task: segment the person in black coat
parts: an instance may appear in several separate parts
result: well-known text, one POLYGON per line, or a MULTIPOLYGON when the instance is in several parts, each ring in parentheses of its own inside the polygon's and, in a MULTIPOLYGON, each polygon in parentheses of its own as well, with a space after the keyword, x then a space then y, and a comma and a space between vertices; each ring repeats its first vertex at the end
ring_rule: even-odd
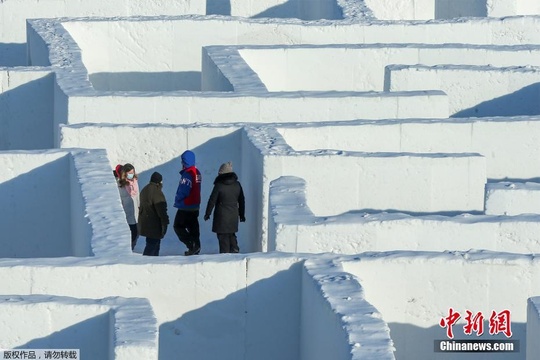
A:
POLYGON ((220 253, 238 253, 239 249, 237 239, 235 234, 238 230, 238 222, 245 222, 245 200, 243 190, 237 176, 233 171, 231 161, 221 165, 218 172, 218 175, 215 180, 213 190, 208 201, 204 217, 205 221, 209 219, 213 209, 215 208, 212 227, 212 231, 216 233, 219 243, 219 249, 220 253))
POLYGON ((139 229, 140 235, 146 237, 146 246, 142 255, 155 256, 159 255, 161 239, 165 236, 169 222, 169 218, 167 212, 167 204, 162 189, 162 176, 159 172, 154 172, 151 177, 150 183, 144 187, 140 194, 139 223, 139 229))

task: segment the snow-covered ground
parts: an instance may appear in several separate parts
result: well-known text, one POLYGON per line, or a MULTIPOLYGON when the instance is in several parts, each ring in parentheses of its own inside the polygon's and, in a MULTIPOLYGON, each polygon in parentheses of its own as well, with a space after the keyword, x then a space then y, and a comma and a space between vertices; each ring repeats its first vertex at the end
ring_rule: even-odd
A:
POLYGON ((536 359, 540 354, 534 338, 540 334, 538 305, 540 264, 535 256, 540 247, 540 88, 538 54, 540 47, 540 6, 528 0, 372 0, 221 1, 215 0, 110 2, 8 1, 0 2, 0 139, 1 248, 0 349, 79 349, 82 359, 468 359, 487 355, 491 359, 536 359), (202 255, 188 258, 170 225, 159 258, 143 257, 144 238, 140 238, 134 252, 111 169, 118 163, 134 163, 142 188, 155 170, 163 174, 170 219, 174 219, 173 202, 183 150, 194 150, 203 178, 203 210, 220 164, 231 160, 246 193, 246 219, 238 233, 241 255, 219 255, 217 240, 208 223, 201 220, 202 255), (516 340, 520 350, 512 353, 443 353, 435 351, 435 341, 448 340, 446 327, 440 324, 453 308, 463 316, 453 328, 458 340, 516 340), (484 332, 465 333, 466 310, 484 315, 484 332), (493 335, 491 313, 507 314, 512 317, 493 335), (512 327, 512 337, 504 336, 504 326, 512 327))

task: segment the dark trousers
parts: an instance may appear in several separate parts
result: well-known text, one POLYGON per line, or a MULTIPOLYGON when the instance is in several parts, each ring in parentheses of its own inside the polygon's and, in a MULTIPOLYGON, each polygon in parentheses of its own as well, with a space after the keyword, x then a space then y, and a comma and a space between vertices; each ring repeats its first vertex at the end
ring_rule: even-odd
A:
POLYGON ((129 226, 131 233, 131 245, 132 251, 135 247, 139 236, 138 231, 137 224, 129 224, 129 226))
POLYGON ((200 236, 198 216, 199 216, 199 211, 188 211, 179 209, 176 214, 173 227, 176 234, 181 242, 185 244, 189 251, 200 249, 200 236))
POLYGON ((220 253, 238 253, 239 249, 236 236, 234 233, 223 233, 219 234, 219 232, 217 235, 219 243, 219 249, 220 253))
POLYGON ((154 239, 146 237, 146 246, 144 250, 143 255, 152 256, 159 256, 160 246, 161 239, 154 239))

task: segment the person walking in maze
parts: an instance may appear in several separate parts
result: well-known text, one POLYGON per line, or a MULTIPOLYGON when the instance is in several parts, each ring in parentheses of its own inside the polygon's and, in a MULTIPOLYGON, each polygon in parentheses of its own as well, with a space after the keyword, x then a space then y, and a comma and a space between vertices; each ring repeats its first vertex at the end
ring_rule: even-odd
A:
MULTIPOLYGON (((131 233, 131 245, 132 251, 135 247, 139 236, 137 222, 138 222, 139 206, 139 194, 138 177, 132 164, 128 163, 122 166, 118 181, 119 190, 122 204, 131 233)), ((117 167, 118 171, 121 168, 117 167)))
POLYGON ((175 198, 174 207, 178 209, 175 218, 173 228, 179 240, 185 244, 188 250, 184 252, 186 256, 195 255, 199 254, 201 249, 199 223, 198 219, 201 199, 201 189, 202 177, 200 172, 195 165, 195 155, 191 150, 186 150, 181 156, 182 165, 181 176, 175 198))
POLYGON ((139 234, 146 237, 146 246, 142 255, 153 256, 159 256, 161 239, 165 236, 169 222, 169 218, 167 212, 167 205, 165 197, 162 191, 162 175, 158 172, 154 172, 151 176, 150 182, 142 190, 140 194, 139 227, 139 234))
POLYGON ((236 234, 238 230, 239 222, 245 222, 245 199, 242 187, 238 180, 238 176, 233 172, 232 162, 228 162, 221 165, 219 169, 218 174, 214 182, 214 186, 212 192, 208 201, 204 217, 205 222, 209 219, 215 206, 214 215, 212 225, 212 231, 217 234, 220 253, 238 253, 239 249, 236 234))

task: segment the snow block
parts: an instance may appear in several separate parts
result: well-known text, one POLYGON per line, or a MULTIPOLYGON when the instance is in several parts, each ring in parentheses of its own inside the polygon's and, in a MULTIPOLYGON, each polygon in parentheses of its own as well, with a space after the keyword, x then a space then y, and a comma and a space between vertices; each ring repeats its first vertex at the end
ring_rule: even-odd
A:
POLYGON ((0 191, 6 202, 2 216, 2 226, 11 235, 3 237, 1 257, 10 258, 63 257, 68 256, 86 257, 95 255, 128 254, 129 235, 121 230, 125 223, 125 216, 121 207, 118 191, 104 150, 82 150, 72 149, 68 150, 18 151, 0 153, 0 161, 4 170, 0 182, 0 191))
POLYGON ((540 297, 535 296, 528 299, 527 302, 527 315, 526 332, 527 336, 526 349, 526 360, 531 360, 535 358, 540 352, 540 345, 537 340, 540 335, 540 297))
POLYGON ((114 297, 96 300, 81 299, 59 296, 35 295, 1 295, 0 300, 0 320, 3 325, 1 331, 2 349, 70 349, 79 350, 80 358, 85 358, 125 360, 136 358, 158 359, 158 332, 156 320, 149 302, 145 299, 130 299, 114 297))
POLYGON ((540 184, 531 182, 522 183, 506 182, 501 182, 497 183, 488 183, 486 186, 486 204, 485 213, 489 215, 503 215, 540 214, 540 184))
POLYGON ((537 100, 540 96, 540 68, 534 67, 516 67, 498 68, 490 66, 429 66, 417 65, 413 66, 389 65, 386 72, 387 77, 385 91, 439 90, 444 91, 449 97, 449 111, 452 117, 468 117, 540 115, 540 107, 537 100))
POLYGON ((520 179, 532 179, 540 177, 540 143, 538 139, 540 132, 540 116, 524 117, 499 117, 448 119, 416 119, 380 121, 363 121, 284 125, 280 126, 276 129, 290 147, 297 151, 313 151, 321 149, 331 149, 349 152, 375 152, 448 153, 471 152, 482 154, 486 160, 486 174, 489 180, 520 179))
POLYGON ((271 217, 269 231, 269 250, 316 253, 327 252, 346 254, 356 254, 368 251, 390 251, 394 250, 427 251, 444 251, 448 249, 464 251, 470 249, 487 249, 493 251, 521 253, 537 253, 540 249, 540 215, 518 216, 493 216, 464 214, 453 216, 430 215, 420 216, 413 216, 401 213, 374 213, 352 212, 345 214, 323 217, 314 215, 306 204, 306 183, 301 179, 294 177, 283 177, 271 183, 270 198, 271 217))
POLYGON ((205 66, 212 69, 209 73, 219 75, 224 83, 212 85, 208 82, 204 89, 216 91, 245 90, 262 92, 269 91, 382 91, 384 87, 384 67, 391 64, 408 64, 412 65, 420 63, 431 66, 441 64, 474 65, 478 66, 488 64, 496 66, 538 65, 537 58, 534 54, 538 52, 538 46, 488 46, 449 44, 442 45, 417 44, 364 44, 362 45, 332 45, 322 46, 306 45, 284 46, 241 46, 233 47, 219 46, 205 47, 205 66), (339 61, 339 66, 334 65, 339 61))
POLYGON ((394 359, 394 347, 389 335, 389 329, 378 310, 366 300, 363 289, 358 278, 344 271, 339 262, 321 259, 305 261, 302 273, 302 293, 303 301, 301 309, 301 359, 319 360, 328 359, 394 359))
MULTIPOLYGON (((396 351, 396 358, 427 360, 448 358, 448 354, 434 352, 434 340, 447 340, 447 328, 440 325, 440 321, 449 315, 450 307, 462 316, 453 327, 453 339, 472 340, 513 340, 519 342, 519 352, 494 353, 487 357, 495 359, 523 359, 525 350, 527 313, 527 299, 540 292, 540 285, 537 280, 539 261, 534 256, 498 252, 469 250, 465 252, 456 251, 436 252, 397 251, 366 253, 343 260, 341 264, 345 272, 357 277, 366 294, 366 298, 383 316, 384 320, 388 325, 396 351), (489 321, 493 313, 497 316, 506 312, 511 334, 510 339, 500 330, 495 334, 490 334, 489 321), (467 310, 474 314, 482 313, 484 322, 482 335, 474 331, 470 334, 465 333, 467 310), (501 284, 505 284, 505 291, 500 291, 501 284), (492 296, 492 292, 497 292, 498 296, 492 296), (405 301, 396 301, 397 297, 405 301)), ((459 354, 458 358, 475 359, 479 355, 472 354, 459 354)))

